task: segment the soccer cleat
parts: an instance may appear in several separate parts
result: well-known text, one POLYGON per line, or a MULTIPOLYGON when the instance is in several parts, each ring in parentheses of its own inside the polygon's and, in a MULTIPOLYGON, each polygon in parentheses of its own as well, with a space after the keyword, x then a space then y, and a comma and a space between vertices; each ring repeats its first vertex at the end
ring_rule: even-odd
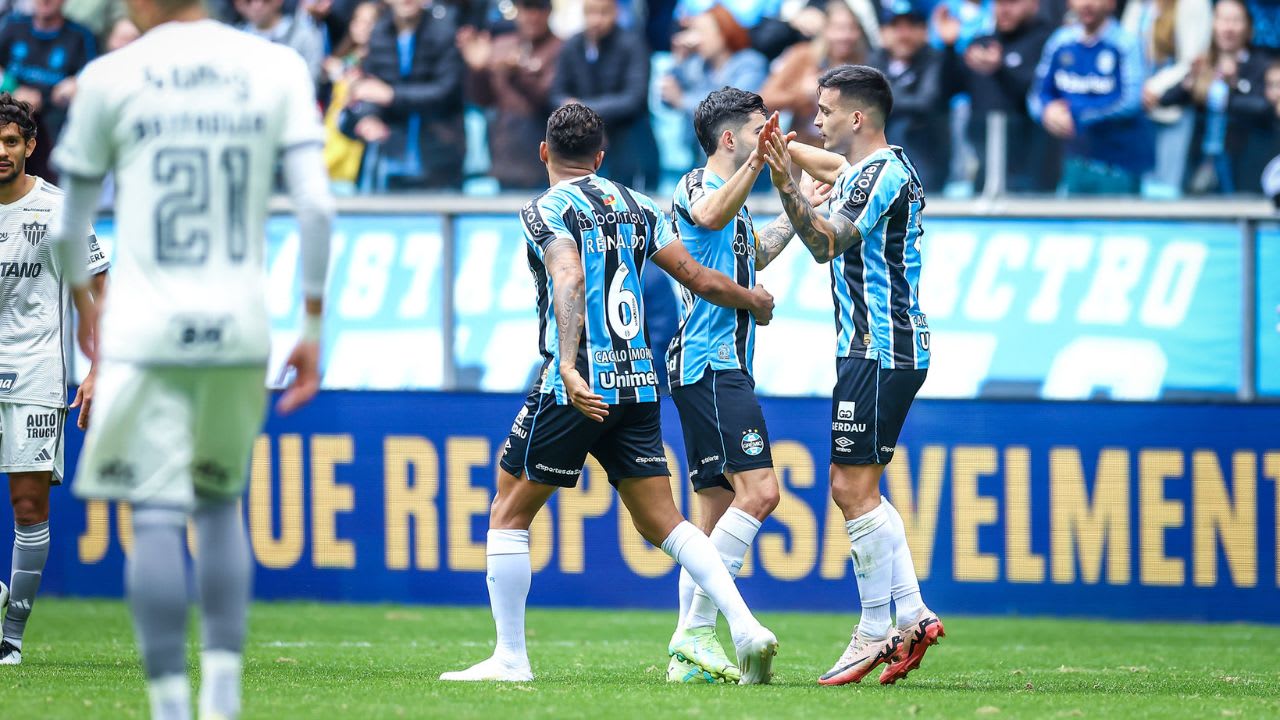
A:
POLYGON ((0 666, 9 665, 20 665, 22 661, 22 652, 14 645, 6 640, 0 643, 0 666))
POLYGON ((444 681, 465 681, 476 682, 487 681, 510 682, 528 682, 535 679, 528 664, 512 666, 497 657, 493 656, 465 670, 441 673, 439 680, 444 681))
POLYGON ((771 682, 773 675, 771 668, 774 656, 777 654, 778 642, 775 635, 767 629, 761 626, 744 642, 735 646, 741 670, 740 685, 767 684, 771 682))
POLYGON ((708 672, 691 663, 672 656, 669 662, 667 670, 667 682, 705 684, 715 683, 716 679, 708 672))
POLYGON ((918 621, 904 628, 899 629, 897 635, 901 640, 902 651, 899 659, 891 663, 881 674, 880 679, 881 684, 892 684, 899 680, 906 678, 909 672, 919 667, 926 651, 929 647, 938 643, 945 634, 944 627, 937 615, 926 609, 918 621))
POLYGON ((671 656, 701 669, 711 675, 713 679, 738 682, 741 676, 740 669, 729 660, 716 635, 714 626, 677 630, 670 642, 668 651, 671 656))
POLYGON ((868 638, 855 631, 848 646, 840 658, 830 670, 819 678, 819 684, 829 686, 857 683, 879 664, 894 661, 899 657, 901 639, 897 633, 892 633, 886 638, 868 638))

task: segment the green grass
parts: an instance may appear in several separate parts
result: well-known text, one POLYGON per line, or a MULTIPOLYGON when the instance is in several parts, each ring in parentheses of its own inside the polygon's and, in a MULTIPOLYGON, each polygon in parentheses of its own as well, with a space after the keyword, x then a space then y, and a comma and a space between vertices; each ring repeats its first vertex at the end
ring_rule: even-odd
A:
MULTIPOLYGON (((1055 620, 946 617, 947 639, 928 654, 923 667, 897 686, 817 687, 815 680, 843 650, 853 618, 841 615, 764 613, 760 616, 782 640, 774 685, 766 687, 668 685, 664 650, 674 613, 535 610, 529 614, 530 652, 537 681, 519 685, 447 684, 435 680, 440 672, 464 667, 489 655, 493 625, 486 608, 293 604, 258 604, 253 609, 245 679, 247 718, 511 718, 811 718, 1144 718, 1280 718, 1280 628, 1239 625, 1142 624, 1055 620)), ((0 668, 0 718, 146 718, 145 693, 126 608, 118 602, 45 599, 40 601, 30 627, 24 666, 0 668)))

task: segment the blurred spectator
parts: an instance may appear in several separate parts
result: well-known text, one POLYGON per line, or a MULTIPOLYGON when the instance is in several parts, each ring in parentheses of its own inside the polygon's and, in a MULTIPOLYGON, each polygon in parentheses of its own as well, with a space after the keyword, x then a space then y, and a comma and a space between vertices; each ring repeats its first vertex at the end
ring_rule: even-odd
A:
POLYGON ((320 29, 307 13, 300 11, 287 15, 284 11, 284 0, 235 0, 235 7, 244 20, 236 27, 243 31, 292 48, 299 53, 306 62, 313 79, 318 81, 324 56, 324 40, 320 29))
POLYGON ((351 86, 362 77, 360 67, 368 53, 369 39, 381 13, 382 3, 377 0, 372 0, 356 5, 344 38, 331 56, 324 61, 324 73, 332 87, 329 104, 324 119, 326 135, 324 156, 330 179, 335 188, 347 193, 353 190, 358 179, 364 152, 364 143, 357 139, 346 136, 339 129, 341 114, 349 99, 351 86))
POLYGON ((1062 186, 1067 194, 1130 194, 1138 192, 1141 174, 1152 166, 1152 142, 1141 104, 1142 59, 1137 40, 1113 20, 1114 0, 1070 0, 1077 21, 1056 31, 1048 42, 1036 70, 1036 79, 1029 96, 1029 111, 1051 134, 1065 142, 1065 155, 1062 186))
POLYGON ((1219 0, 1213 12, 1212 40, 1208 52, 1196 58, 1183 82, 1168 90, 1159 100, 1162 105, 1194 106, 1198 112, 1193 147, 1199 160, 1188 184, 1191 193, 1212 193, 1257 192, 1262 160, 1267 159, 1249 151, 1265 152, 1267 132, 1273 129, 1273 109, 1268 105, 1265 94, 1267 58, 1250 48, 1251 28, 1248 10, 1241 0, 1219 0))
POLYGON ((69 20, 79 23, 89 29, 97 38, 105 41, 109 30, 113 28, 118 21, 127 18, 126 6, 124 0, 66 0, 64 13, 69 20))
POLYGON ((3 68, 3 79, 0 83, 0 92, 11 92, 16 99, 31 103, 36 111, 38 138, 35 152, 28 161, 29 171, 55 183, 57 177, 47 159, 65 121, 67 108, 76 92, 76 74, 97 55, 97 40, 87 28, 66 19, 63 13, 63 0, 34 0, 31 16, 10 16, 0 30, 0 64, 3 68))
POLYGON ((373 188, 404 188, 459 189, 462 181, 462 169, 466 143, 463 119, 463 79, 465 67, 454 41, 458 28, 456 9, 435 0, 426 8, 420 0, 387 0, 388 14, 375 24, 362 70, 364 77, 353 85, 346 115, 343 120, 344 130, 367 142, 378 143, 377 156, 371 164, 367 156, 365 163, 373 188))
POLYGON ((954 48, 957 53, 963 53, 974 38, 992 35, 995 29, 994 10, 994 0, 941 0, 935 5, 929 24, 929 42, 937 49, 954 48))
POLYGON ((693 117, 698 104, 715 90, 729 85, 755 93, 762 88, 767 74, 767 62, 762 54, 750 48, 750 39, 746 30, 725 7, 718 5, 692 19, 688 28, 672 39, 672 53, 677 63, 670 74, 662 79, 661 94, 664 103, 683 112, 687 119, 686 128, 690 147, 696 147, 695 157, 705 157, 693 133, 693 117))
POLYGON ((107 52, 113 52, 131 43, 139 38, 141 34, 136 25, 127 18, 121 18, 114 22, 107 34, 105 47, 107 52))
POLYGON ((884 72, 893 90, 893 106, 885 130, 888 141, 903 147, 912 158, 918 175, 926 191, 940 191, 945 183, 949 156, 947 104, 942 85, 943 55, 929 46, 927 21, 923 13, 907 0, 898 0, 887 12, 881 27, 881 49, 871 54, 869 64, 884 72))
POLYGON ((832 0, 828 4, 819 36, 812 41, 793 46, 783 54, 775 64, 760 93, 770 111, 778 111, 791 114, 791 129, 797 132, 797 140, 821 147, 820 137, 813 123, 817 111, 816 96, 817 80, 820 74, 830 68, 845 64, 865 64, 868 52, 868 40, 860 22, 844 0, 832 0))
POLYGON ((299 6, 321 30, 325 41, 325 47, 336 49, 342 46, 346 39, 357 9, 362 4, 361 0, 299 0, 299 6))
POLYGON ((549 23, 551 0, 517 0, 516 31, 493 38, 486 32, 463 27, 458 36, 458 45, 470 71, 468 86, 471 98, 476 104, 489 108, 488 138, 491 157, 495 160, 490 173, 504 189, 530 189, 544 187, 547 181, 546 170, 538 155, 539 142, 545 137, 547 119, 551 111, 551 89, 562 44, 550 31, 549 23))
POLYGON ((1280 57, 1280 0, 1247 0, 1247 6, 1253 22, 1253 45, 1275 57, 1280 57))
POLYGON ((783 4, 781 0, 678 0, 675 9, 675 18, 678 24, 686 28, 692 25, 695 19, 718 7, 726 10, 736 23, 746 30, 752 29, 765 17, 777 16, 783 4))
POLYGON ((647 106, 649 78, 649 53, 639 35, 620 29, 617 24, 618 10, 616 0, 586 0, 584 4, 585 30, 564 43, 553 83, 552 104, 556 106, 576 102, 589 106, 604 119, 608 136, 608 144, 601 174, 638 190, 656 189, 658 171, 657 152, 647 106))
MULTIPOLYGON (((794 45, 820 39, 824 32, 831 6, 830 0, 783 0, 778 16, 765 17, 750 31, 752 46, 772 61, 794 45)), ((855 18, 864 35, 868 48, 879 48, 878 0, 838 0, 855 18)))
POLYGON ((1212 10, 1209 0, 1132 0, 1126 5, 1122 18, 1122 27, 1139 39, 1145 58, 1146 79, 1143 88, 1143 105, 1152 121, 1154 136, 1155 165, 1144 180, 1144 193, 1156 197, 1177 197, 1181 191, 1194 124, 1194 116, 1179 107, 1160 107, 1159 100, 1169 89, 1181 82, 1189 70, 1193 60, 1209 47, 1212 10))
MULTIPOLYGON (((1006 117, 1006 188, 1012 192, 1050 192, 1057 183, 1056 163, 1052 161, 1050 138, 1028 113, 1026 99, 1035 77, 1035 67, 1054 28, 1040 16, 1038 0, 994 0, 995 33, 974 39, 963 52, 961 70, 963 89, 971 96, 972 112, 967 130, 968 137, 976 150, 980 163, 986 163, 987 117, 991 112, 1002 112, 1006 117)), ((980 188, 985 180, 985 168, 981 164, 977 184, 980 188)))

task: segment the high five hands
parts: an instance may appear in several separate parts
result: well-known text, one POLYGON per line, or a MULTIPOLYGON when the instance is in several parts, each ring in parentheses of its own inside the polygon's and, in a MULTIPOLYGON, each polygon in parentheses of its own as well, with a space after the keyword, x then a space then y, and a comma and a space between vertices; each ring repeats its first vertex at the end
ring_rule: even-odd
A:
POLYGON ((770 168, 770 176, 775 187, 782 188, 792 181, 792 163, 788 147, 789 143, 797 137, 795 132, 783 133, 780 129, 779 115, 776 111, 768 118, 757 142, 756 153, 766 161, 770 168))

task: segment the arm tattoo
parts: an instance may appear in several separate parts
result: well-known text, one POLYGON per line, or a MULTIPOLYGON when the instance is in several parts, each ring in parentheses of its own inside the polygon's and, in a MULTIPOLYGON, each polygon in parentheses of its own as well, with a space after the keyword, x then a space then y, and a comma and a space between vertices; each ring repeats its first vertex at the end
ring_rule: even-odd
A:
POLYGON ((781 216, 765 227, 759 236, 756 251, 756 270, 762 270, 778 257, 795 235, 795 230, 786 216, 781 216))
POLYGON ((779 192, 785 212, 797 234, 817 262, 824 263, 828 262, 853 244, 857 236, 855 228, 837 213, 829 220, 816 213, 795 183, 791 182, 779 192))
POLYGON ((574 365, 584 324, 585 308, 585 298, 580 260, 575 242, 568 238, 558 238, 547 245, 544 256, 548 270, 554 282, 554 312, 557 322, 559 355, 560 363, 574 365))

